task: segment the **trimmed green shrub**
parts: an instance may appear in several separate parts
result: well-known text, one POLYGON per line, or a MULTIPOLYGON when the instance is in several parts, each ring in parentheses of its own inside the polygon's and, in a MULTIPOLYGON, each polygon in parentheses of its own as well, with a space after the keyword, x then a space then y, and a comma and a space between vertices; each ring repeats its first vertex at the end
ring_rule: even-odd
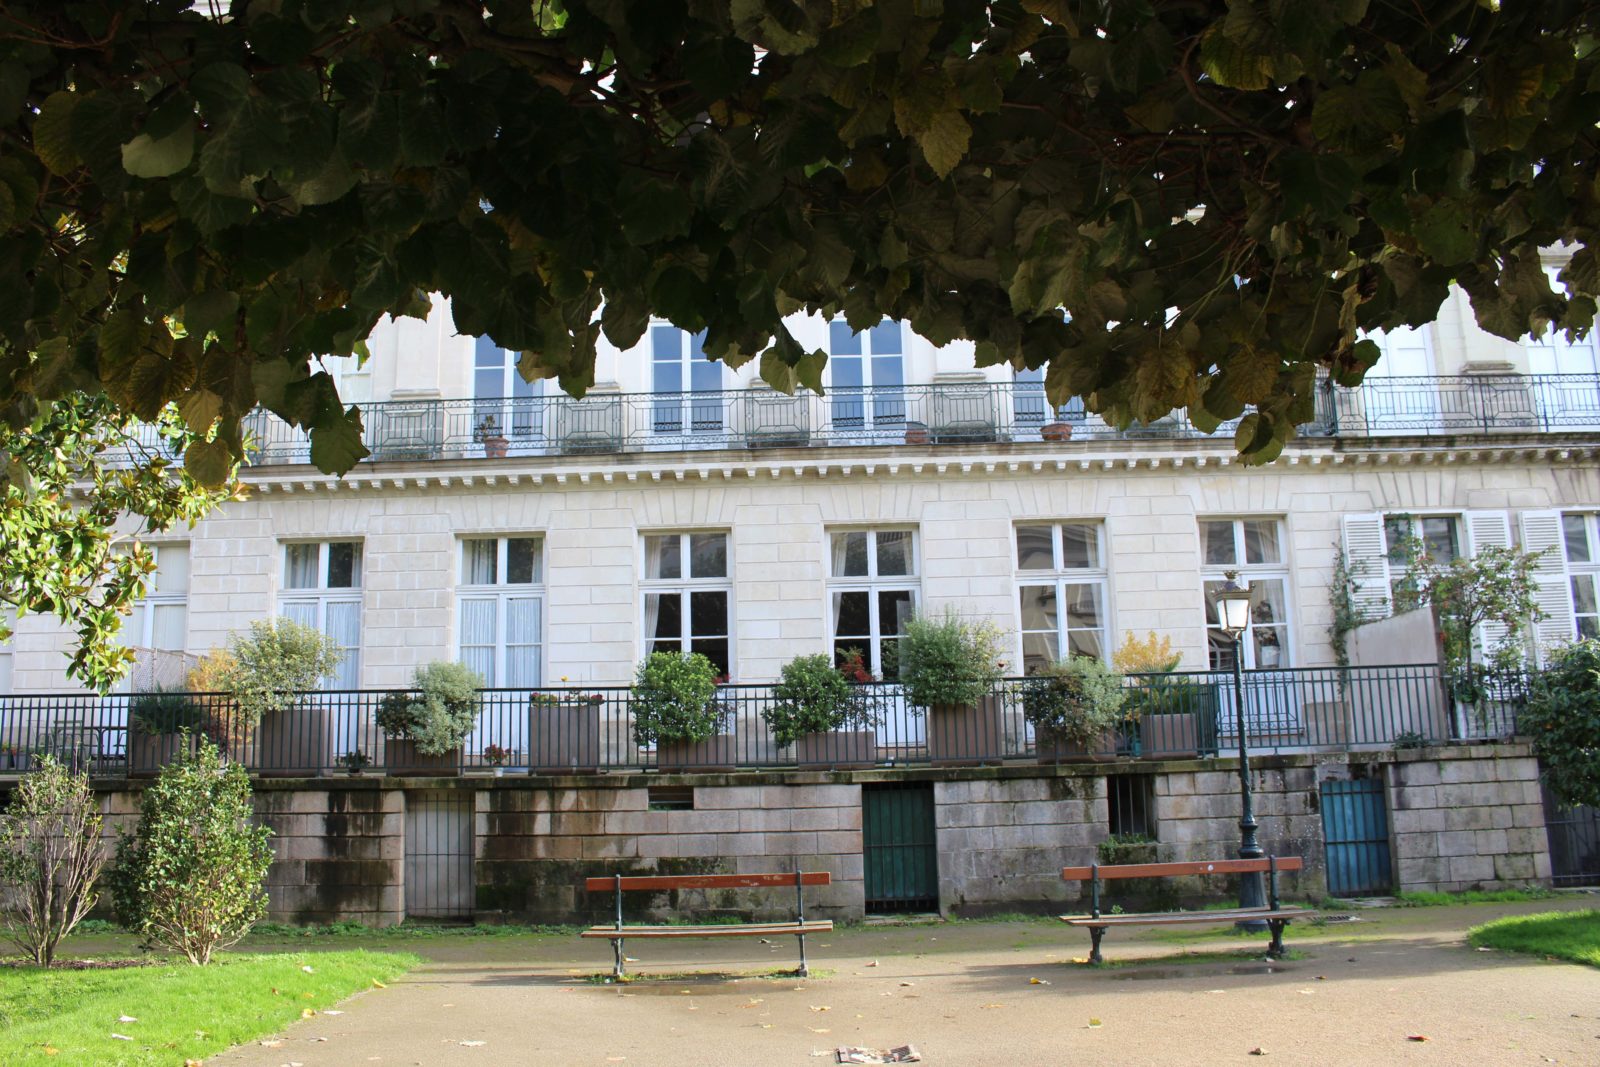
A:
POLYGON ((1102 734, 1119 723, 1127 696, 1122 677, 1096 658, 1075 657, 1048 665, 1024 681, 1022 694, 1024 715, 1036 728, 1052 731, 1058 738, 1088 747, 1102 734))
POLYGON ((676 741, 696 742, 705 740, 719 732, 726 717, 726 709, 714 702, 717 674, 715 666, 704 655, 696 653, 654 652, 639 666, 633 691, 634 737, 641 746, 676 741))
POLYGON ((1003 674, 999 665, 1001 632, 989 621, 970 623, 948 610, 938 618, 914 617, 908 622, 904 633, 897 643, 898 675, 911 705, 926 708, 942 705, 974 705, 990 693, 1003 674))
POLYGON ((787 747, 804 735, 838 730, 847 725, 873 726, 877 720, 868 702, 861 699, 842 671, 834 666, 826 653, 797 657, 782 667, 779 680, 773 689, 774 703, 763 709, 762 716, 771 728, 776 742, 780 747, 787 747))
POLYGON ((0 820, 0 933, 34 962, 49 967, 58 945, 93 907, 97 897, 93 889, 105 859, 100 840, 102 818, 86 775, 72 773, 50 756, 44 756, 40 768, 22 778, 0 820))
POLYGON ((332 672, 342 660, 344 655, 332 638, 311 627, 283 618, 252 622, 248 637, 233 636, 229 648, 233 663, 225 665, 220 681, 239 711, 243 727, 256 726, 269 713, 284 711, 295 706, 303 692, 317 688, 322 678, 332 672))
POLYGON ((192 964, 208 964, 215 950, 237 943, 266 912, 267 898, 263 885, 273 854, 268 842, 271 830, 252 825, 251 787, 246 771, 238 764, 222 765, 218 747, 203 739, 197 749, 165 767, 142 797, 140 820, 135 834, 121 833, 110 881, 119 922, 141 937, 145 946, 181 952, 192 964))
POLYGON ((1545 670, 1534 677, 1532 691, 1519 719, 1519 732, 1531 736, 1548 785, 1559 800, 1568 806, 1600 805, 1600 640, 1590 639, 1569 645, 1555 653, 1545 670))
POLYGON ((137 694, 131 698, 129 713, 133 725, 143 733, 154 735, 184 732, 201 732, 210 720, 206 709, 192 699, 184 691, 159 689, 137 694))
POLYGON ((480 690, 485 682, 479 673, 463 664, 448 662, 434 662, 417 669, 413 676, 413 691, 390 693, 383 698, 376 713, 377 723, 390 738, 410 740, 422 755, 439 756, 458 748, 474 727, 481 704, 480 690))

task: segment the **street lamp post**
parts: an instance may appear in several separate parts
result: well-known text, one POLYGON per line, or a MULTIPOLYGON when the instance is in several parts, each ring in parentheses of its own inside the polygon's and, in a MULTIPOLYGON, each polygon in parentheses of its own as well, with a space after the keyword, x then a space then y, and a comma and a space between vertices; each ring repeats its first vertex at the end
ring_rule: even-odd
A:
MULTIPOLYGON (((1240 785, 1241 804, 1239 857, 1243 859, 1259 859, 1265 854, 1257 839, 1258 824, 1254 815, 1245 726, 1245 705, 1242 670, 1242 638, 1249 625, 1251 594, 1249 588, 1240 584, 1234 571, 1224 573, 1228 584, 1217 594, 1216 603, 1219 627, 1233 642, 1233 669, 1235 716, 1239 750, 1238 772, 1240 785)), ((1266 906, 1261 873, 1257 872, 1240 875, 1240 907, 1259 908, 1266 906)), ((1263 923, 1240 923, 1259 928, 1263 923)))

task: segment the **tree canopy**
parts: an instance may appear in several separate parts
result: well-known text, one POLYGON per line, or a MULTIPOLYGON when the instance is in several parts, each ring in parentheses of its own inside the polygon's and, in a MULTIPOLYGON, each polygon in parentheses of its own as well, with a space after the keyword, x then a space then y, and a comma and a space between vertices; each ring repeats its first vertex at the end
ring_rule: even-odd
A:
POLYGON ((1591 325, 1600 279, 1595 250, 1600 63, 1594 51, 1595 9, 1584 2, 1197 0, 234 0, 12 0, 0 19, 0 415, 14 432, 78 391, 148 422, 172 405, 191 433, 184 466, 202 485, 221 486, 245 453, 239 419, 257 404, 310 431, 314 464, 341 473, 362 458, 359 410, 344 405, 316 357, 355 353, 382 316, 424 314, 430 291, 449 296, 457 329, 525 353, 520 366, 580 396, 591 382, 598 336, 627 349, 655 314, 707 336, 706 352, 734 366, 758 358, 763 378, 782 389, 821 388, 824 353, 804 351, 782 322, 797 310, 844 315, 857 330, 893 316, 935 343, 971 338, 980 364, 1043 368, 1052 401, 1078 395, 1116 424, 1185 408, 1202 429, 1244 414, 1234 440, 1247 459, 1270 461, 1310 412, 1319 369, 1354 384, 1379 354, 1362 332, 1431 321, 1453 282, 1467 292, 1482 326, 1501 337, 1591 325), (1539 250, 1561 247, 1571 256, 1553 289, 1539 250))

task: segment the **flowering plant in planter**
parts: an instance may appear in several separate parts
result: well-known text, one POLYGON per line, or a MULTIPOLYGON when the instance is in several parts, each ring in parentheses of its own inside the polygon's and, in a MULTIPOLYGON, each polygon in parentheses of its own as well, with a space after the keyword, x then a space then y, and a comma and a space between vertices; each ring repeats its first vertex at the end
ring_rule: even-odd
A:
POLYGON ((492 767, 504 767, 511 759, 511 750, 493 743, 484 747, 482 754, 484 761, 492 767))
POLYGON ((344 753, 337 757, 336 762, 341 766, 346 769, 349 774, 356 775, 371 764, 371 757, 358 748, 344 753))
MULTIPOLYGON (((836 731, 848 725, 867 727, 876 726, 877 718, 867 703, 861 701, 845 672, 834 667, 826 654, 796 657, 782 667, 780 679, 773 689, 775 701, 760 712, 773 731, 774 740, 781 747, 788 747, 803 735, 836 731)), ((859 667, 860 657, 858 652, 856 662, 859 667)))
POLYGON ((1082 746, 1090 746, 1105 732, 1120 723, 1127 695, 1121 676, 1097 659, 1089 657, 1075 657, 1048 665, 1023 682, 1023 709, 1025 717, 1037 729, 1049 731, 1061 739, 1082 746))

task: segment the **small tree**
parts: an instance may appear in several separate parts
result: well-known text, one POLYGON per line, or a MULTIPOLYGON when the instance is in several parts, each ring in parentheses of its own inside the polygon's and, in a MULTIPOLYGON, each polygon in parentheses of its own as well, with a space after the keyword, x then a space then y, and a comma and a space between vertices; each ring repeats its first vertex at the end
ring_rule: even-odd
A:
POLYGON ((762 715, 772 729, 775 742, 781 747, 792 745, 800 736, 837 730, 850 723, 867 727, 875 725, 877 720, 869 702, 861 700, 843 671, 835 667, 826 653, 797 657, 782 667, 778 683, 773 688, 774 702, 762 711, 762 715))
POLYGON ((287 710, 298 702, 301 693, 316 688, 320 681, 337 667, 345 655, 332 638, 313 628, 285 618, 253 621, 248 636, 235 635, 230 642, 231 666, 225 660, 217 672, 217 680, 233 700, 246 727, 257 725, 267 714, 287 710))
POLYGON ((441 756, 459 747, 474 727, 481 704, 482 675, 466 665, 451 662, 437 661, 418 668, 413 675, 413 691, 389 693, 380 703, 376 716, 378 725, 392 738, 410 740, 423 756, 441 756))
POLYGON ((948 610, 937 618, 918 616, 911 619, 896 646, 898 657, 898 676, 911 703, 920 707, 974 705, 991 693, 1002 674, 1000 663, 1002 635, 996 626, 987 620, 972 623, 948 610))
POLYGON ((704 741, 717 733, 726 718, 726 709, 715 701, 717 672, 715 667, 704 654, 656 651, 639 666, 633 692, 634 738, 641 745, 680 741, 693 742, 704 741))
POLYGON ((44 756, 40 768, 20 781, 0 822, 0 932, 36 963, 49 967, 57 947, 96 903, 94 886, 106 858, 100 842, 102 820, 86 775, 72 773, 50 756, 44 756))
POLYGON ((247 773, 237 763, 223 767, 216 745, 202 740, 196 751, 165 767, 142 797, 140 821, 135 835, 122 832, 110 881, 118 917, 123 925, 141 936, 146 947, 159 947, 181 952, 195 965, 208 964, 214 951, 236 943, 266 912, 267 899, 263 884, 273 854, 268 842, 270 829, 251 825, 251 789, 247 773))
POLYGON ((1520 718, 1519 729, 1532 737, 1536 753, 1543 766, 1545 779, 1555 796, 1566 806, 1600 805, 1600 640, 1589 639, 1568 646, 1555 653, 1546 670, 1536 676, 1528 702, 1520 718))

